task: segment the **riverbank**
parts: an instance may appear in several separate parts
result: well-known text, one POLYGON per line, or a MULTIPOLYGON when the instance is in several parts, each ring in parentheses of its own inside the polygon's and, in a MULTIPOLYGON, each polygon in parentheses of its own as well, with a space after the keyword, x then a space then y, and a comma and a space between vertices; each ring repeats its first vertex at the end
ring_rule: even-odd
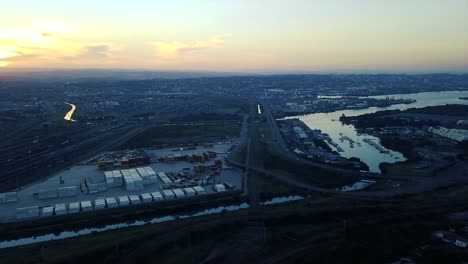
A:
MULTIPOLYGON (((363 141, 365 139, 371 140, 381 145, 378 138, 366 133, 360 133, 352 124, 344 125, 338 120, 342 116, 352 117, 387 110, 405 110, 411 108, 420 108, 428 106, 433 106, 449 104, 468 104, 468 101, 458 99, 461 97, 468 97, 468 91, 447 91, 443 92, 431 92, 408 94, 393 94, 394 98, 415 99, 416 103, 395 105, 382 108, 374 107, 358 110, 344 110, 327 113, 320 113, 308 115, 293 116, 287 117, 287 119, 298 118, 306 124, 310 129, 320 129, 323 133, 327 133, 333 141, 339 145, 344 151, 339 153, 345 158, 357 157, 369 166, 370 172, 381 172, 379 165, 384 162, 387 163, 393 163, 406 160, 402 153, 384 148, 388 152, 384 153, 363 141), (351 149, 348 142, 340 142, 340 137, 346 136, 356 142, 361 142, 361 147, 356 144, 351 149)), ((372 98, 384 99, 388 95, 374 96, 372 98)))

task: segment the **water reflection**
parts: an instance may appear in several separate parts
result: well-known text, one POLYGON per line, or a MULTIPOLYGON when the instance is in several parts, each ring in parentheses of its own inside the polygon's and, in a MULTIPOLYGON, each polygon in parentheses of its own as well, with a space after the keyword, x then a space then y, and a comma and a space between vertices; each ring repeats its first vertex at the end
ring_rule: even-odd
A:
POLYGON ((203 216, 207 215, 218 214, 224 211, 234 211, 247 208, 250 206, 246 203, 239 204, 241 205, 223 206, 217 207, 198 212, 194 214, 189 215, 171 216, 166 216, 150 219, 152 220, 146 221, 139 220, 131 223, 125 223, 113 224, 100 228, 88 228, 82 229, 78 231, 65 231, 58 234, 48 234, 39 236, 23 238, 14 240, 4 241, 0 242, 0 248, 7 248, 43 242, 55 240, 59 240, 69 238, 96 233, 107 231, 120 229, 130 227, 141 226, 147 224, 153 224, 166 222, 171 221, 178 219, 183 219, 192 217, 203 216))
POLYGON ((71 110, 68 111, 64 117, 65 120, 73 122, 76 122, 76 120, 72 119, 73 114, 76 109, 76 106, 73 104, 65 102, 65 104, 67 104, 71 106, 71 110))
MULTIPOLYGON (((401 153, 389 150, 388 153, 383 153, 369 142, 374 142, 380 145, 380 139, 367 134, 358 134, 353 125, 347 125, 343 124, 339 121, 339 117, 343 115, 348 116, 356 116, 386 110, 393 110, 397 109, 404 110, 411 108, 420 108, 428 106, 433 106, 449 104, 468 104, 468 100, 460 100, 459 97, 468 97, 468 91, 446 91, 444 92, 430 92, 407 94, 399 94, 389 95, 390 97, 409 99, 415 99, 417 102, 410 104, 400 104, 387 107, 371 107, 366 109, 350 110, 342 110, 329 113, 321 113, 289 117, 287 118, 298 118, 312 129, 319 129, 323 132, 329 134, 330 138, 341 147, 344 151, 339 153, 344 157, 348 158, 353 157, 358 157, 369 166, 370 171, 375 172, 380 172, 379 164, 383 162, 393 163, 406 160, 401 153), (352 148, 346 141, 342 142, 340 140, 344 135, 361 144, 355 144, 352 148)), ((368 98, 385 99, 388 95, 382 96, 371 96, 368 98)), ((330 146, 333 150, 335 147, 330 146)))
POLYGON ((262 201, 262 205, 269 205, 283 203, 287 202, 300 200, 304 199, 304 197, 298 196, 289 196, 285 197, 277 197, 273 198, 270 200, 263 202, 262 201))

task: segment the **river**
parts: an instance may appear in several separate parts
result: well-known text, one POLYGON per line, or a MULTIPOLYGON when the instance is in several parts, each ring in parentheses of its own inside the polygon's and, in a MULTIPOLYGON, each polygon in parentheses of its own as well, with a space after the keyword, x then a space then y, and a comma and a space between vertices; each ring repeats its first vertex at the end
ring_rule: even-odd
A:
MULTIPOLYGON (((141 226, 148 224, 154 224, 174 221, 178 219, 182 219, 216 214, 220 214, 225 211, 235 211, 249 208, 248 203, 241 203, 241 204, 225 206, 220 206, 189 214, 174 215, 170 215, 158 217, 148 220, 138 220, 127 223, 110 224, 103 227, 95 227, 85 228, 75 231, 70 230, 68 231, 63 231, 57 234, 53 233, 30 237, 19 238, 17 239, 0 241, 0 249, 27 245, 54 240, 58 240, 96 233, 132 227, 141 226)), ((266 206, 290 202, 304 199, 304 197, 295 195, 283 197, 275 197, 267 201, 262 202, 262 206, 266 206)))
MULTIPOLYGON (((443 92, 430 92, 407 94, 400 94, 376 96, 368 96, 371 98, 383 99, 389 97, 408 99, 415 99, 416 103, 406 104, 398 104, 387 107, 372 107, 364 109, 352 110, 343 110, 326 113, 320 113, 296 116, 288 117, 289 118, 298 118, 312 129, 319 129, 323 132, 328 134, 332 140, 338 144, 344 151, 339 153, 345 158, 356 157, 360 159, 369 166, 370 172, 380 172, 379 164, 383 162, 393 163, 406 160, 401 153, 389 150, 388 153, 382 153, 374 147, 362 140, 371 140, 380 145, 380 140, 373 136, 366 134, 358 134, 354 126, 342 124, 339 120, 341 115, 350 116, 356 116, 386 110, 393 110, 398 109, 403 110, 411 108, 420 108, 428 106, 433 106, 449 104, 468 104, 468 100, 462 100, 458 98, 468 96, 468 91, 445 91, 443 92), (339 140, 343 135, 361 144, 355 144, 352 149, 346 140, 342 142, 339 140)), ((336 150, 332 145, 331 148, 336 150)))
POLYGON ((65 102, 65 104, 67 104, 71 106, 71 108, 66 114, 64 117, 65 120, 73 122, 76 122, 76 120, 72 119, 73 114, 76 109, 76 106, 73 104, 65 102))

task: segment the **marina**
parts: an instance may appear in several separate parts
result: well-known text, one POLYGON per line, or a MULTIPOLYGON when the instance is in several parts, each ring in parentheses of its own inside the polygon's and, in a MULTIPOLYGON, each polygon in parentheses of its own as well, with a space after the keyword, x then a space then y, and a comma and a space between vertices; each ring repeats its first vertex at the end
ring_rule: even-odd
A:
MULTIPOLYGON (((385 110, 393 110, 397 109, 404 110, 411 108, 420 108, 428 106, 433 106, 449 104, 468 104, 468 100, 459 99, 468 96, 468 91, 445 91, 443 92, 430 92, 407 94, 399 94, 391 95, 396 98, 409 99, 413 99, 417 101, 410 104, 398 104, 386 107, 371 107, 364 109, 359 109, 343 110, 327 113, 321 113, 287 117, 287 119, 294 118, 298 118, 312 129, 318 129, 329 136, 330 140, 326 141, 330 146, 338 151, 340 155, 347 158, 354 157, 358 158, 368 165, 371 172, 380 172, 379 164, 383 162, 393 163, 407 160, 401 153, 387 149, 379 144, 380 139, 376 137, 363 133, 358 133, 353 125, 342 124, 338 119, 343 115, 348 117, 372 113, 385 110), (350 138, 353 142, 349 141, 350 138)), ((370 98, 381 99, 385 99, 388 95, 370 96, 370 98)))

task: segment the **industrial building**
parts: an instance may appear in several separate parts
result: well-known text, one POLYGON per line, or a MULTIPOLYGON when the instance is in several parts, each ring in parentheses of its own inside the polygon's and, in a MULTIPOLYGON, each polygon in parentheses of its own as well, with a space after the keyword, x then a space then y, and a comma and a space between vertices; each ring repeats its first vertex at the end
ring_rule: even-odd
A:
POLYGON ((17 200, 17 192, 10 192, 6 193, 0 193, 0 205, 1 203, 5 203, 16 202, 17 200))
POLYGON ((222 160, 232 146, 228 144, 214 144, 208 148, 203 146, 173 149, 169 148, 145 150, 153 162, 145 165, 129 168, 113 167, 104 171, 96 166, 96 163, 78 165, 59 172, 42 181, 24 187, 16 192, 0 193, 0 221, 5 222, 83 212, 88 211, 130 206, 143 203, 147 204, 176 199, 182 201, 200 195, 209 195, 225 190, 230 185, 239 191, 242 181, 242 174, 240 170, 225 165, 222 160), (166 162, 168 156, 173 157, 174 161, 166 162))
POLYGON ((449 129, 442 127, 431 127, 427 130, 432 133, 449 139, 457 142, 468 141, 468 130, 462 129, 449 129))

